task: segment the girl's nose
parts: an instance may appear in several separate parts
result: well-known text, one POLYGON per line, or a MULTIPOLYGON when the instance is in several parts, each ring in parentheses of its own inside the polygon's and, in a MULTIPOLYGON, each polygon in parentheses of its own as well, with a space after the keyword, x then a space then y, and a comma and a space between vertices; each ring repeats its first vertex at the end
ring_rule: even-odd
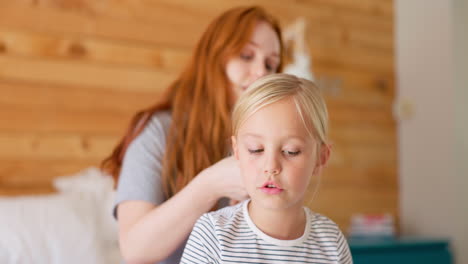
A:
POLYGON ((263 172, 269 176, 271 175, 272 176, 278 175, 280 171, 278 168, 274 168, 276 169, 267 169, 263 172))
POLYGON ((281 171, 281 166, 277 156, 273 154, 269 154, 271 155, 268 155, 264 166, 264 173, 268 176, 273 176, 278 175, 281 171))

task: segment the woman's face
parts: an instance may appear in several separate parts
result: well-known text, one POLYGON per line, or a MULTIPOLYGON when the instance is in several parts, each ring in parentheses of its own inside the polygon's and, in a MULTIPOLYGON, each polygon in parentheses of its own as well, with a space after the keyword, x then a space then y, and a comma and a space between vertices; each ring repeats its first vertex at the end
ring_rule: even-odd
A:
POLYGON ((252 34, 250 41, 244 46, 239 55, 229 59, 226 65, 226 73, 234 96, 233 101, 236 101, 243 91, 245 91, 249 85, 259 78, 268 74, 275 73, 277 72, 280 61, 280 41, 274 29, 266 22, 262 21, 257 23, 252 34))

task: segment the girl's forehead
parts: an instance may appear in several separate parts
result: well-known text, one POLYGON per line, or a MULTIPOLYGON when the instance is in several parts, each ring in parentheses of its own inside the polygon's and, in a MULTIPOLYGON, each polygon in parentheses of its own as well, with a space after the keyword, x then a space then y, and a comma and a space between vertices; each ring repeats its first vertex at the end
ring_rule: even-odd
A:
POLYGON ((251 135, 255 135, 258 137, 270 137, 274 136, 281 137, 292 137, 305 139, 310 137, 310 136, 304 122, 297 109, 294 100, 291 98, 286 98, 267 105, 258 109, 243 121, 238 130, 238 136, 251 135))

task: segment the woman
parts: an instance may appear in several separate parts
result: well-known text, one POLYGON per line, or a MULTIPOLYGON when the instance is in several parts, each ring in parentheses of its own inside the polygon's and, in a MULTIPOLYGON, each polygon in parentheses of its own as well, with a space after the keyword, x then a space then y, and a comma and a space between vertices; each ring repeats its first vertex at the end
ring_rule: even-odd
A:
POLYGON ((217 202, 224 196, 233 200, 244 200, 247 195, 241 179, 239 170, 233 158, 225 158, 229 152, 230 118, 231 109, 240 94, 254 81, 262 76, 280 71, 282 66, 282 50, 281 33, 277 21, 259 6, 234 8, 227 11, 217 18, 210 24, 198 43, 191 61, 176 81, 169 86, 159 102, 152 107, 136 114, 127 133, 109 158, 103 162, 103 166, 115 176, 119 175, 116 206, 114 212, 119 224, 119 238, 122 255, 127 263, 179 263, 186 240, 196 220, 204 213, 223 205, 217 202))

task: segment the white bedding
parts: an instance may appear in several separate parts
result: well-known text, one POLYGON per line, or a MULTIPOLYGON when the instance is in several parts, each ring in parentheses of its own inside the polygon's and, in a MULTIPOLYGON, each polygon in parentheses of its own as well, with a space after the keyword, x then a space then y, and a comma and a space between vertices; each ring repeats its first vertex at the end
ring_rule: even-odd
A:
POLYGON ((98 169, 91 168, 74 175, 57 178, 54 184, 60 193, 50 195, 13 197, 0 197, 0 263, 42 263, 46 264, 77 263, 120 263, 117 238, 116 223, 111 214, 114 195, 112 178, 101 173, 98 169))

